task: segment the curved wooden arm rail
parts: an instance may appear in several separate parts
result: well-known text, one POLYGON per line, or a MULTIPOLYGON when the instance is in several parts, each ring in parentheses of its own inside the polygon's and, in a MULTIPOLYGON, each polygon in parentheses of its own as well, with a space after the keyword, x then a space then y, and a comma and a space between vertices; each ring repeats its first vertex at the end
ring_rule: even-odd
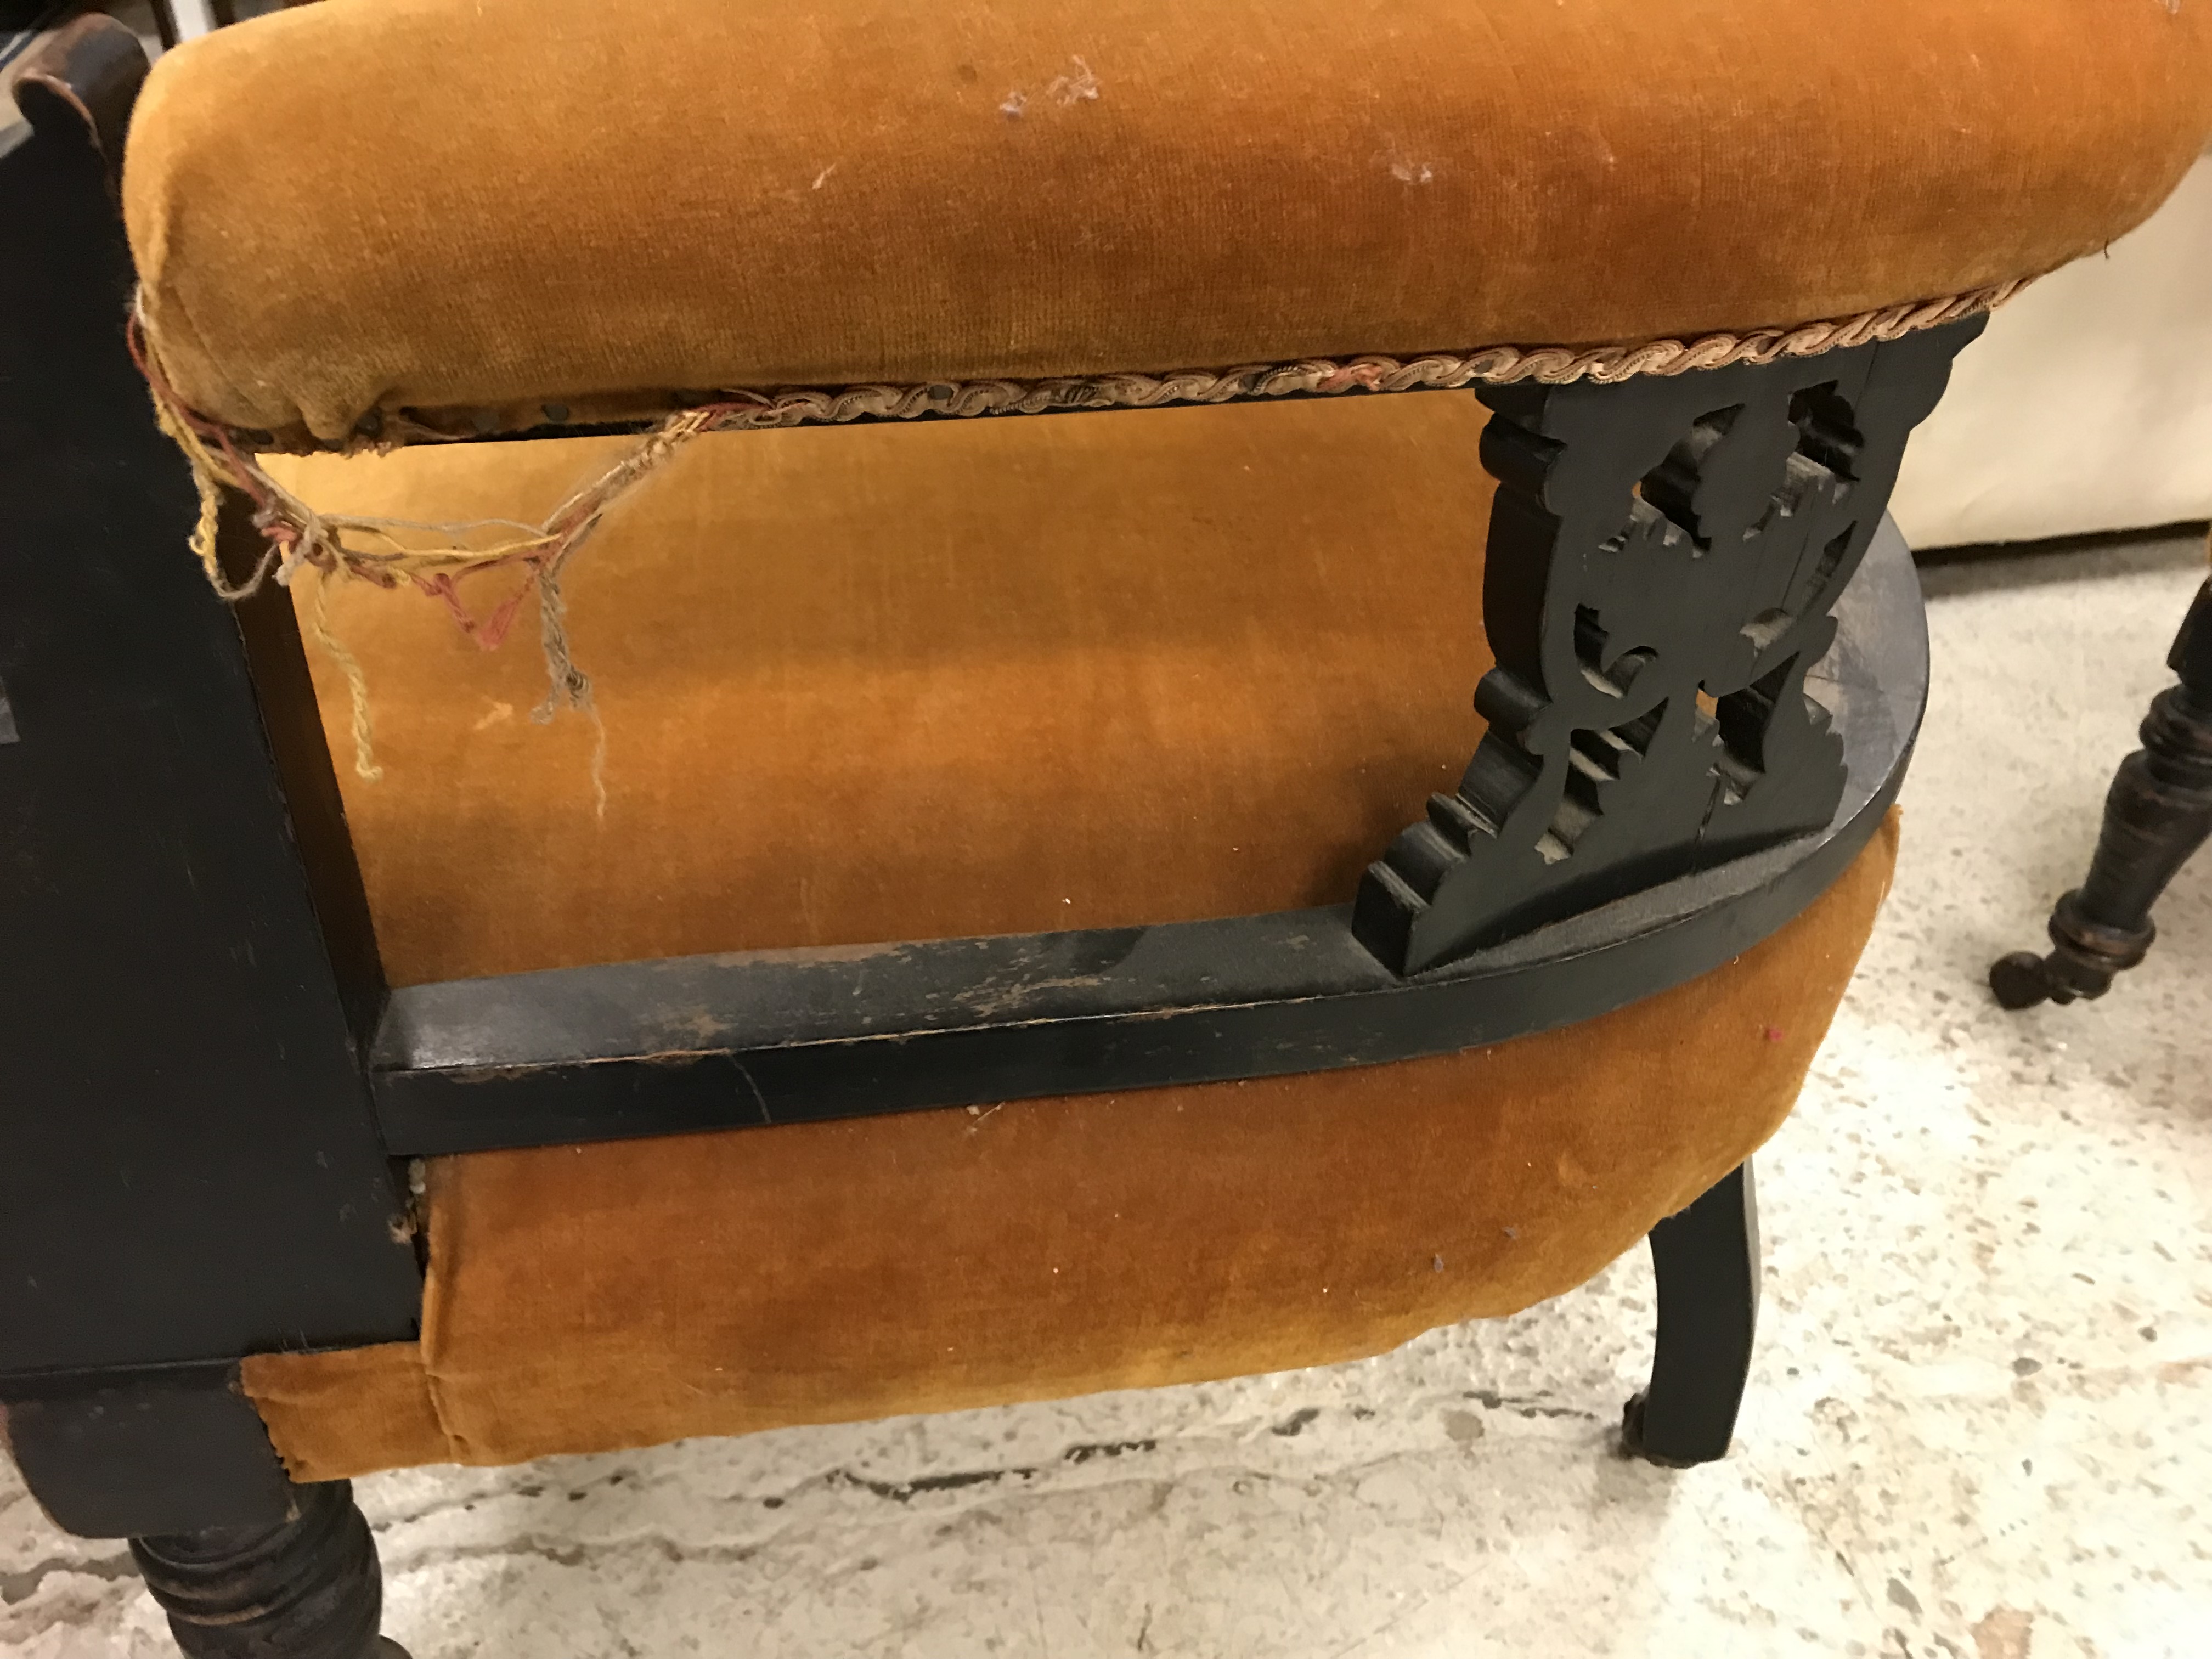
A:
POLYGON ((1835 803, 1812 832, 1658 883, 1420 975, 1395 975, 1359 942, 1353 906, 1139 927, 619 963, 400 988, 391 994, 372 1049, 370 1078, 382 1131, 392 1152, 418 1154, 771 1123, 1088 1090, 1107 1091, 1358 1065, 1453 1051, 1584 1019, 1706 972, 1778 928, 1818 895, 1863 845, 1896 793, 1925 702, 1928 659, 1917 579, 1901 538, 1886 524, 1838 610, 1836 641, 1808 675, 1844 751, 1835 803), (672 1042, 668 1010, 684 1009, 685 1036, 672 1042))

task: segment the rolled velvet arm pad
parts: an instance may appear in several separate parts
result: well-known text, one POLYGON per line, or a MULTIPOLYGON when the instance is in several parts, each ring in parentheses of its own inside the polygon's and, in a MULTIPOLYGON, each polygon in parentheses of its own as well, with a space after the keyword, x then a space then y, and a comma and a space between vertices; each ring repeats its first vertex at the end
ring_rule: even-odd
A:
POLYGON ((341 438, 368 412, 724 386, 1084 374, 1492 345, 1628 342, 1844 317, 2034 275, 2100 247, 2149 214, 2212 131, 2212 12, 2144 0, 1859 0, 1828 6, 1718 0, 329 0, 195 40, 156 66, 130 135, 125 193, 149 330, 183 398, 233 425, 341 438))

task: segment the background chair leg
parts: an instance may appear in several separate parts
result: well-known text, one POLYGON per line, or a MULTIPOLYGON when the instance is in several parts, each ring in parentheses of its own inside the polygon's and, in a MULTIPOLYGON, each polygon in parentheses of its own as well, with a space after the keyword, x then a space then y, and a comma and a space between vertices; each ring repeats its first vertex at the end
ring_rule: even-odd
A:
POLYGON ((369 1527, 353 1499, 349 1482, 299 1486, 294 1516, 279 1522, 131 1540, 130 1548, 153 1595, 168 1614, 172 1632, 187 1659, 407 1659, 402 1649, 379 1635, 381 1600, 380 1572, 369 1527))
POLYGON ((1650 1386, 1630 1400, 1624 1413, 1623 1444, 1628 1452, 1664 1467, 1683 1468, 1722 1458, 1728 1451, 1747 1377, 1755 1329, 1760 1271, 1755 1189, 1748 1161, 1709 1189, 1686 1210, 1657 1224, 1649 1237, 1657 1275, 1657 1343, 1650 1386))
POLYGON ((2118 974, 2141 963, 2156 935, 2149 911, 2172 877, 2212 831, 2212 582, 2205 584, 2193 601, 2167 660, 2182 681, 2155 698, 2140 731, 2144 747, 2123 761, 2108 793, 2101 833, 2087 880, 2059 900, 2048 923, 2054 950, 2045 957, 2023 951, 2000 958, 1990 969, 1990 988, 2002 1006, 2017 1011, 2049 1000, 2063 1003, 2102 996, 2118 974))

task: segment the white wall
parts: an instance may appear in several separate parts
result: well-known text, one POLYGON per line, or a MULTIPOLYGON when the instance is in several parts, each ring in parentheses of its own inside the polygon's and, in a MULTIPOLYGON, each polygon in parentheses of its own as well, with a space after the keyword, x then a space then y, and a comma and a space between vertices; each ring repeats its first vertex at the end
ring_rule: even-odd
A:
POLYGON ((212 19, 204 0, 170 0, 171 13, 176 22, 179 39, 188 39, 208 32, 212 27, 212 19))
POLYGON ((1945 401, 1913 438, 1892 505, 1906 539, 1916 547, 2047 537, 2212 518, 2212 157, 2207 157, 2151 220, 2109 249, 2045 277, 1992 316, 1984 336, 1959 358, 1945 401))

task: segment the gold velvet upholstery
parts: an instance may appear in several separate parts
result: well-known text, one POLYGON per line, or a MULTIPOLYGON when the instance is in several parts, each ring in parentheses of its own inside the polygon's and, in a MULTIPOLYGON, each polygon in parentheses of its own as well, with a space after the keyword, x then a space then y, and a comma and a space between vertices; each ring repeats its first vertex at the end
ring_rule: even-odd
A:
MULTIPOLYGON (((605 815, 597 813, 588 721, 532 722, 546 684, 530 611, 501 652, 482 653, 421 595, 349 586, 331 602, 331 626, 366 667, 385 781, 368 785, 352 774, 343 686, 326 654, 314 661, 390 975, 398 984, 614 959, 1139 923, 1336 903, 1432 791, 1453 786, 1482 730, 1471 695, 1490 662, 1480 623, 1483 543, 1492 484, 1476 458, 1486 410, 1468 393, 713 436, 700 441, 614 513, 567 578, 570 634, 605 721, 605 815)), ((459 508, 532 519, 627 440, 472 445, 282 463, 291 482, 329 508, 424 519, 459 508)), ((464 593, 480 614, 520 577, 492 575, 464 593)))
MULTIPOLYGON (((368 674, 384 779, 341 775, 390 971, 402 982, 630 957, 1182 919, 1342 901, 1364 861, 1459 772, 1479 735, 1481 552, 1490 487, 1474 457, 1486 411, 1466 393, 708 438, 622 507, 574 566, 569 611, 606 722, 605 817, 595 805, 589 724, 528 720, 544 673, 530 636, 487 655, 420 595, 349 592, 332 620, 368 674)), ((1340 1073, 709 1135, 434 1159, 428 1172, 428 1284, 421 1344, 251 1361, 246 1382, 296 1474, 313 1479, 446 1457, 476 1462, 1236 1374, 1372 1353, 1441 1322, 1512 1310, 1577 1285, 1751 1152, 1785 1115, 1869 931, 1894 850, 1887 830, 1828 894, 1782 933, 1705 977, 1591 1023, 1456 1056, 1340 1073)), ((527 518, 594 464, 597 445, 539 442, 285 462, 291 480, 336 509, 437 517, 461 501, 527 518)), ((349 753, 344 684, 319 653, 314 664, 335 752, 349 753)))
POLYGON ((1838 7, 1703 0, 329 0, 190 42, 156 66, 130 134, 125 203, 152 331, 185 399, 224 422, 343 438, 372 409, 500 405, 681 388, 1172 369, 1324 355, 1629 340, 1833 318, 2034 274, 2100 247, 2144 217, 2181 175, 2212 127, 2212 21, 2203 7, 2136 0, 1850 0, 1838 7))
POLYGON ((1894 829, 1887 826, 1838 883, 1786 929, 1712 974, 1592 1022, 1456 1056, 1322 1074, 723 1133, 436 1159, 429 1172, 430 1273, 421 1344, 248 1361, 244 1382, 297 1478, 316 1480, 434 1461, 500 1464, 536 1455, 1237 1376, 1371 1355, 1446 1322, 1512 1312, 1577 1285, 1754 1151, 1787 1115, 1867 936, 1894 860, 1894 829))

